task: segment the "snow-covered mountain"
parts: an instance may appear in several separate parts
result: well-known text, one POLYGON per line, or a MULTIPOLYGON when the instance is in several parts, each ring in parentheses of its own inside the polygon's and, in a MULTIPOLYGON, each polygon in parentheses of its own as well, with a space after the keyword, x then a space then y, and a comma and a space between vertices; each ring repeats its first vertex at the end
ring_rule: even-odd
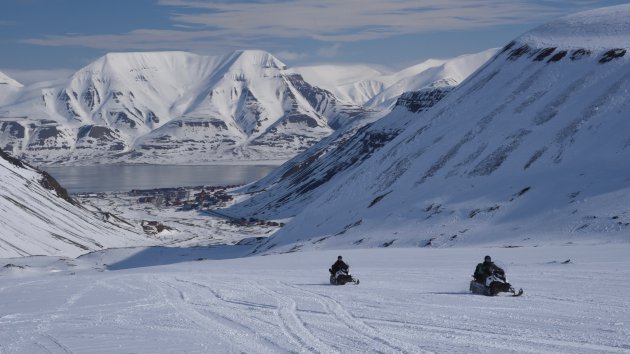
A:
POLYGON ((47 173, 39 171, 8 155, 0 149, 0 211, 0 258, 34 255, 50 255, 77 256, 92 250, 133 245, 153 242, 131 231, 134 226, 128 225, 123 230, 124 222, 107 213, 95 213, 87 210, 68 196, 65 190, 47 173))
POLYGON ((463 55, 452 59, 431 59, 396 72, 390 73, 382 68, 371 67, 366 65, 326 65, 297 67, 290 70, 303 76, 308 82, 325 89, 346 101, 371 109, 380 110, 389 109, 393 106, 400 95, 406 92, 415 91, 437 82, 442 82, 446 85, 457 85, 497 53, 497 49, 490 49, 479 53, 463 55))
POLYGON ((23 85, 17 81, 13 79, 4 73, 2 72, 0 72, 0 85, 6 85, 8 86, 20 88, 24 86, 23 85))
MULTIPOLYGON (((494 58, 429 110, 418 114, 398 109, 380 121, 410 120, 405 130, 361 163, 347 170, 338 178, 327 180, 325 175, 315 175, 309 184, 289 183, 278 195, 270 196, 267 186, 260 185, 257 200, 271 200, 269 216, 296 216, 260 248, 284 251, 292 249, 397 246, 442 246, 502 242, 507 246, 534 244, 545 240, 557 243, 571 242, 596 235, 606 241, 627 240, 630 229, 630 134, 630 58, 626 53, 630 45, 630 4, 568 16, 529 32, 505 46, 494 58), (315 187, 319 190, 301 205, 291 206, 282 203, 301 203, 299 196, 315 187)), ((334 149, 313 157, 304 164, 330 164, 339 157, 334 149)), ((244 214, 265 213, 262 204, 247 201, 233 209, 244 214)), ((371 139, 365 135, 353 147, 354 152, 369 144, 371 139)), ((300 172, 300 163, 283 167, 287 174, 300 172)))
POLYGON ((224 160, 288 159, 363 113, 364 109, 340 101, 327 91, 311 86, 298 75, 286 71, 284 64, 265 51, 237 51, 225 57, 207 57, 181 52, 141 53, 111 53, 80 70, 67 81, 50 86, 40 85, 25 88, 19 97, 0 108, 3 113, 2 147, 33 162, 42 163, 159 162, 194 162, 224 160))
MULTIPOLYGON (((19 92, 23 85, 17 81, 0 71, 0 105, 13 99, 16 93, 19 92)), ((0 118, 2 115, 2 111, 0 111, 0 118)))

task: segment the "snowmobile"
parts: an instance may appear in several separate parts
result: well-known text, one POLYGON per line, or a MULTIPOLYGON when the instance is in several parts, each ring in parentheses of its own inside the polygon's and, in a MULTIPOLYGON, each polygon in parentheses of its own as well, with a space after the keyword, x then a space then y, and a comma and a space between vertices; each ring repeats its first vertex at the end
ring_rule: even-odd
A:
POLYGON ((485 284, 480 282, 475 279, 471 280, 470 285, 470 290, 473 294, 477 294, 489 296, 495 296, 502 292, 507 292, 512 293, 512 296, 520 296, 524 293, 522 287, 517 290, 507 281, 505 274, 502 270, 495 270, 491 275, 486 278, 485 284))
POLYGON ((330 275, 330 284, 333 285, 344 285, 351 282, 358 286, 359 282, 359 279, 356 279, 352 277, 353 276, 349 274, 349 270, 347 267, 346 269, 342 269, 333 274, 333 273, 332 269, 329 269, 330 275))

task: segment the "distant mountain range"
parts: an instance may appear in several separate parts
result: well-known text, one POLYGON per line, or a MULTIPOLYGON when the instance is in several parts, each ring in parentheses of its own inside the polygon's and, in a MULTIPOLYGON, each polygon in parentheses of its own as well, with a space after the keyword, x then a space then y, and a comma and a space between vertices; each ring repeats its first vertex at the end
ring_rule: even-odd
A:
POLYGON ((206 57, 183 52, 123 53, 108 54, 80 70, 66 80, 39 83, 24 87, 4 74, 0 75, 0 148, 35 164, 158 163, 197 163, 240 160, 288 160, 339 129, 364 124, 385 114, 402 93, 437 84, 451 86, 455 85, 485 62, 495 51, 489 51, 448 60, 431 60, 394 74, 386 74, 362 67, 313 67, 288 69, 286 65, 267 52, 248 50, 221 57, 206 57))
POLYGON ((430 59, 397 72, 392 73, 380 71, 375 68, 363 65, 326 65, 299 67, 290 70, 299 74, 313 85, 326 89, 341 99, 366 108, 380 110, 391 109, 399 96, 406 92, 416 91, 438 83, 442 86, 446 85, 455 86, 461 82, 484 63, 497 53, 497 49, 490 49, 479 53, 466 55, 446 60, 430 59))

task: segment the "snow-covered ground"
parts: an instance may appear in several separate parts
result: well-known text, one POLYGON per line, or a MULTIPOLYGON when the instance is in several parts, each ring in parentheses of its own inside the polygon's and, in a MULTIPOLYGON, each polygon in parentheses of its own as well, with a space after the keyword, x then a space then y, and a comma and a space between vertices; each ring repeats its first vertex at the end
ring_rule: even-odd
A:
POLYGON ((38 257, 1 260, 0 265, 12 263, 13 267, 4 266, 0 272, 0 352, 5 353, 140 353, 274 353, 281 352, 351 353, 498 352, 570 353, 630 353, 630 257, 630 244, 609 244, 519 248, 395 249, 345 250, 343 254, 361 285, 329 286, 327 270, 339 251, 318 251, 229 259, 245 252, 247 247, 127 249, 100 251, 75 260, 38 257), (502 262, 512 283, 525 289, 523 297, 486 297, 467 293, 468 281, 476 263, 488 253, 502 262))

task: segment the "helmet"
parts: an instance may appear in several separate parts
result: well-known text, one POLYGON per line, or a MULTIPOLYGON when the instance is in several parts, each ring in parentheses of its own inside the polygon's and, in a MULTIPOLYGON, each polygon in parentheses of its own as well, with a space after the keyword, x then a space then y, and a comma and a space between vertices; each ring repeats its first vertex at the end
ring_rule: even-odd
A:
POLYGON ((342 260, 342 256, 340 254, 337 258, 338 260, 342 260))
POLYGON ((484 258, 484 262, 491 262, 491 257, 488 255, 487 254, 484 258))

